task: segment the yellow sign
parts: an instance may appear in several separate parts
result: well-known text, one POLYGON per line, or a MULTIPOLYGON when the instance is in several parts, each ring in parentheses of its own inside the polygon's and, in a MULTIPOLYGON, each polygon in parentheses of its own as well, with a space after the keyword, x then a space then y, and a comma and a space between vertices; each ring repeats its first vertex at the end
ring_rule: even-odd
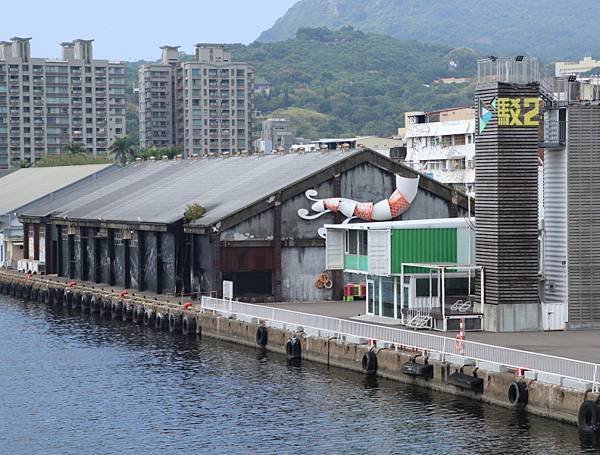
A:
POLYGON ((539 121, 540 105, 539 98, 531 97, 498 97, 495 104, 497 117, 499 126, 513 126, 536 127, 539 125, 539 121))

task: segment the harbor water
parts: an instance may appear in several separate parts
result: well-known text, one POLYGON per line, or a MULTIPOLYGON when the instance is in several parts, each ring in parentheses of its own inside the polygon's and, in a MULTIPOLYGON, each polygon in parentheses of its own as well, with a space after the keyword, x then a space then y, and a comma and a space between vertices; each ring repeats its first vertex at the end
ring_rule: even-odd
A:
POLYGON ((576 427, 519 412, 380 379, 368 380, 361 375, 308 362, 290 366, 282 356, 211 339, 187 338, 90 314, 18 300, 0 294, 0 452, 13 454, 86 453, 162 453, 185 452, 208 453, 446 453, 451 454, 470 453, 595 453, 600 447, 597 436, 580 435, 576 427))

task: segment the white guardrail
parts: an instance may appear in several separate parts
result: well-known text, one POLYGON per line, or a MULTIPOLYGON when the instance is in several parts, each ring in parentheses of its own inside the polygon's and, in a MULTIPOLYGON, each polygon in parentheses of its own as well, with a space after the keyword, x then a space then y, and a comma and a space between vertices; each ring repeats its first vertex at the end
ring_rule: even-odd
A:
POLYGON ((475 361, 492 363, 515 369, 522 369, 557 375, 566 378, 591 383, 593 392, 599 390, 600 365, 561 357, 462 340, 462 346, 452 338, 421 332, 401 329, 318 315, 287 310, 278 308, 202 296, 202 309, 221 313, 240 315, 261 320, 298 326, 309 328, 328 333, 336 337, 348 336, 383 342, 397 346, 440 354, 443 361, 448 355, 464 357, 475 361))

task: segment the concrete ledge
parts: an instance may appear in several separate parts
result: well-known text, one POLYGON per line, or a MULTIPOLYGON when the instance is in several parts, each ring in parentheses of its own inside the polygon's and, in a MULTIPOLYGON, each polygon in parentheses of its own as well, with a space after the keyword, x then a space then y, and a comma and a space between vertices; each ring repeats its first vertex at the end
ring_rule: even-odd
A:
POLYGON ((561 386, 564 378, 562 376, 548 373, 538 372, 537 376, 537 380, 538 382, 542 382, 548 384, 558 385, 561 386))
POLYGON ((466 357, 452 354, 447 354, 445 357, 446 362, 451 363, 451 364, 460 366, 473 365, 474 363, 472 360, 466 357))
POLYGON ((508 369, 506 366, 495 363, 482 361, 480 361, 476 363, 478 367, 489 372, 504 373, 508 371, 508 369))
POLYGON ((562 378, 562 386, 566 388, 577 390, 577 391, 588 392, 592 390, 592 383, 580 381, 568 378, 562 378))
POLYGON ((537 371, 526 370, 524 373, 524 377, 527 379, 531 380, 536 381, 538 377, 538 375, 537 371))

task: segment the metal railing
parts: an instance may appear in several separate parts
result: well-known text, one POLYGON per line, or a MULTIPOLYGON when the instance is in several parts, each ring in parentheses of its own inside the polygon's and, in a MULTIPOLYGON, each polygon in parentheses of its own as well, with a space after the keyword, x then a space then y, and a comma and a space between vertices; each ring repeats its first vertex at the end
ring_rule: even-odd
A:
POLYGON ((273 323, 279 323, 317 330, 339 338, 346 336, 378 341, 400 347, 440 354, 440 360, 446 360, 446 356, 461 356, 474 361, 491 363, 514 369, 521 369, 557 375, 562 377, 591 383, 593 392, 599 392, 600 364, 591 363, 567 358, 469 341, 458 342, 451 338, 443 336, 325 316, 286 310, 281 308, 258 305, 203 296, 202 301, 202 310, 209 310, 225 314, 240 315, 273 323))

